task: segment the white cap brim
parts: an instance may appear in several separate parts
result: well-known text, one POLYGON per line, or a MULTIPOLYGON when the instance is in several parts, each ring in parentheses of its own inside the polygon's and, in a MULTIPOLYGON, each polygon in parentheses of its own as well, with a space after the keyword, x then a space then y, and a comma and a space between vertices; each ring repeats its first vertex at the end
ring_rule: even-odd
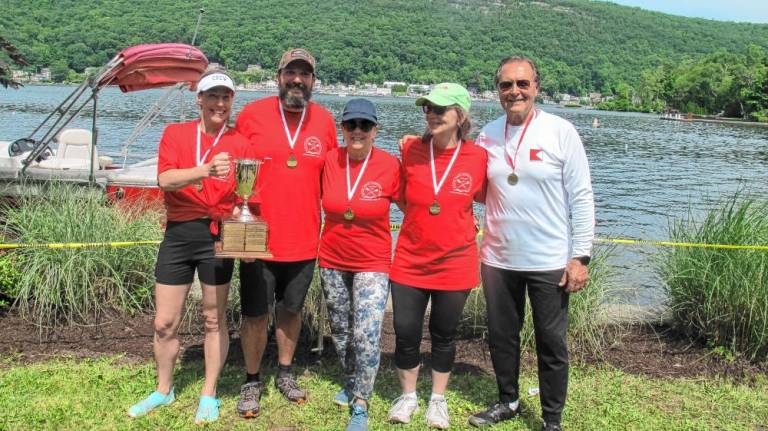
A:
POLYGON ((224 87, 229 89, 234 92, 235 88, 234 83, 230 77, 222 73, 214 73, 204 77, 198 82, 197 87, 197 94, 204 92, 216 87, 224 87))

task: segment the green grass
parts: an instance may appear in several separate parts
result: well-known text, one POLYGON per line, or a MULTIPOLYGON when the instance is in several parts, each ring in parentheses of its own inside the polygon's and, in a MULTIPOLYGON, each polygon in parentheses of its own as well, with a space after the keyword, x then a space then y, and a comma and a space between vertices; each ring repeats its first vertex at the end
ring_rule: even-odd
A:
MULTIPOLYGON (((768 358, 768 252, 757 250, 740 250, 689 248, 672 248, 664 254, 659 265, 659 271, 664 281, 675 325, 683 332, 714 347, 722 347, 735 354, 741 354, 756 360, 768 358)), ((717 208, 698 218, 692 213, 670 225, 670 237, 671 241, 716 244, 767 245, 768 241, 768 200, 737 194, 725 198, 717 208)))
MULTIPOLYGON (((103 247, 64 249, 30 248, 16 251, 22 264, 20 276, 11 296, 16 299, 15 305, 22 316, 28 316, 42 327, 78 323, 93 324, 108 308, 131 312, 151 306, 154 266, 157 250, 155 246, 118 248, 103 247)), ((3 207, 4 237, 20 243, 84 243, 159 239, 161 235, 159 212, 136 207, 107 205, 104 193, 99 190, 54 182, 50 184, 26 188, 29 192, 12 205, 3 207)))
MULTIPOLYGON (((192 423, 203 375, 202 362, 196 361, 181 364, 176 375, 177 401, 170 406, 162 408, 144 418, 132 420, 125 415, 126 408, 153 390, 155 370, 151 364, 124 365, 119 358, 82 361, 60 360, 29 365, 18 364, 8 357, 0 368, 0 430, 26 430, 201 429, 192 423)), ((625 374, 610 368, 587 366, 572 367, 568 403, 563 421, 566 430, 751 430, 768 425, 768 379, 761 376, 753 387, 718 380, 654 379, 625 374)), ((239 367, 228 366, 224 370, 218 391, 223 401, 220 421, 205 428, 235 430, 341 430, 346 425, 347 413, 329 402, 338 389, 339 371, 336 367, 316 365, 303 371, 299 380, 311 391, 308 403, 300 407, 289 404, 273 389, 272 371, 267 372, 269 389, 262 402, 263 416, 248 422, 236 416, 237 394, 243 375, 239 367)), ((452 380, 448 394, 453 429, 472 429, 466 425, 466 417, 482 408, 495 395, 495 383, 489 375, 456 374, 452 380)), ((384 421, 390 401, 397 395, 397 384, 392 368, 380 371, 371 405, 371 429, 425 430, 422 408, 411 425, 392 427, 384 421)), ((525 395, 522 400, 525 412, 523 417, 493 428, 499 430, 527 430, 540 428, 538 398, 525 395)), ((529 387, 537 386, 533 370, 526 369, 521 378, 521 389, 525 393, 529 387)), ((429 391, 429 379, 422 374, 419 389, 422 406, 429 391)))

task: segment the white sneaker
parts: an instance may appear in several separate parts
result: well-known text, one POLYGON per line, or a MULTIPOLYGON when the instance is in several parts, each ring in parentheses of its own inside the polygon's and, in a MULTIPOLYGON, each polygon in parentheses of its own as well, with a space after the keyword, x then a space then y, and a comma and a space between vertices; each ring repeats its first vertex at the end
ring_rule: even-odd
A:
POLYGON ((400 423, 405 424, 410 423, 411 417, 419 408, 417 398, 403 395, 395 399, 388 413, 388 421, 391 423, 400 423))
POLYGON ((449 419, 447 403, 445 399, 432 399, 429 403, 425 416, 428 427, 440 429, 447 429, 449 426, 449 419))

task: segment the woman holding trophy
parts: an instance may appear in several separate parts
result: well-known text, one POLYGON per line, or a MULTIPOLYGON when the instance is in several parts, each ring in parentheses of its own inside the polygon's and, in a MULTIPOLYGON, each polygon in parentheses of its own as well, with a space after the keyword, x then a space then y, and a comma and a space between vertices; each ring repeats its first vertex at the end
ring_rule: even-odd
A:
POLYGON ((179 351, 178 329, 182 316, 186 299, 196 270, 201 284, 204 333, 205 378, 195 419, 198 424, 218 420, 220 402, 216 397, 216 383, 227 355, 229 342, 226 321, 226 311, 229 286, 233 270, 233 260, 214 258, 214 240, 218 233, 217 224, 218 220, 231 214, 234 201, 234 183, 231 159, 245 152, 249 142, 233 129, 228 127, 234 95, 234 83, 230 77, 218 70, 203 74, 197 86, 197 102, 200 112, 200 119, 188 122, 168 125, 161 138, 158 155, 158 185, 163 190, 167 217, 167 224, 164 237, 159 249, 156 267, 154 337, 153 345, 157 374, 157 390, 127 410, 130 417, 143 416, 158 407, 174 402, 173 370, 179 351))
POLYGON ((374 381, 379 367, 381 326, 388 293, 388 276, 391 260, 391 235, 389 227, 390 204, 398 198, 400 185, 400 165, 395 157, 375 147, 374 142, 378 129, 378 122, 375 104, 365 99, 352 99, 345 105, 341 119, 341 128, 345 146, 330 151, 325 162, 322 179, 322 207, 325 214, 325 223, 319 248, 319 262, 321 281, 327 304, 334 344, 346 376, 344 387, 334 398, 335 403, 350 409, 351 416, 347 431, 367 431, 368 413, 368 401, 372 394, 374 381))
POLYGON ((432 359, 432 390, 425 416, 428 427, 444 429, 450 425, 445 392, 455 358, 455 336, 462 311, 471 289, 479 285, 479 272, 476 230, 473 215, 473 201, 482 201, 486 180, 487 152, 467 139, 471 126, 469 117, 470 97, 466 89, 458 84, 444 83, 436 85, 428 95, 417 99, 416 104, 423 109, 427 129, 422 137, 406 139, 402 148, 404 221, 397 242, 390 274, 394 327, 396 337, 395 362, 402 393, 392 404, 388 418, 391 423, 409 423, 418 406, 416 387, 421 360, 420 349, 426 306, 431 302, 429 325, 432 359))

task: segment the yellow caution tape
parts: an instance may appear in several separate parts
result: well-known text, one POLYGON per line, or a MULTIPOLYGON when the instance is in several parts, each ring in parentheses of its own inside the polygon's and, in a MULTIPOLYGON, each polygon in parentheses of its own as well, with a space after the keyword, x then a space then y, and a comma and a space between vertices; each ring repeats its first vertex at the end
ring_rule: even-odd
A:
MULTIPOLYGON (((612 238, 595 238, 594 242, 599 243, 608 243, 632 245, 648 245, 653 246, 678 247, 742 250, 747 250, 768 251, 768 245, 749 245, 715 244, 696 243, 661 241, 632 239, 612 238)), ((144 241, 105 242, 97 243, 59 243, 37 244, 0 244, 0 250, 39 248, 56 249, 70 249, 104 247, 126 247, 150 245, 157 245, 162 242, 158 240, 148 240, 144 241)), ((389 228, 393 231, 397 231, 401 229, 401 224, 392 223, 389 228)), ((482 236, 483 232, 481 228, 478 232, 478 236, 482 236)))
POLYGON ((768 246, 764 245, 743 245, 721 244, 690 243, 684 242, 658 241, 646 240, 624 239, 600 238, 595 238, 594 242, 603 243, 609 243, 635 245, 650 245, 655 246, 678 247, 700 248, 721 249, 751 250, 768 251, 768 246))
MULTIPOLYGON (((700 248, 721 249, 746 250, 768 251, 768 245, 742 245, 720 244, 689 243, 685 242, 658 241, 615 238, 595 238, 593 242, 600 243, 609 243, 633 245, 648 245, 655 246, 678 247, 700 248)), ((401 224, 390 224, 391 230, 396 231, 400 229, 401 224)), ((478 229, 478 236, 483 236, 483 229, 478 229)))
POLYGON ((95 248, 93 247, 127 247, 145 245, 158 245, 162 241, 156 240, 148 241, 136 241, 114 242, 88 243, 58 243, 36 244, 0 244, 0 250, 35 248, 60 249, 95 248))

